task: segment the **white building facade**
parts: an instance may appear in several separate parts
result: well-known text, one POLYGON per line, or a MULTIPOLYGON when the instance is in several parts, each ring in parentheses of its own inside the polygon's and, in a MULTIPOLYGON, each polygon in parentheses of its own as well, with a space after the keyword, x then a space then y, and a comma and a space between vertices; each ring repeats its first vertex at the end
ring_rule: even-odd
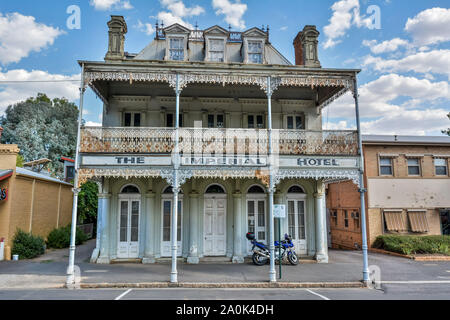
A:
POLYGON ((190 30, 177 24, 164 28, 157 26, 156 38, 137 55, 124 53, 124 42, 127 26, 122 16, 112 16, 109 26, 109 48, 104 62, 79 61, 83 71, 83 89, 89 85, 104 102, 102 127, 82 127, 79 150, 78 186, 89 179, 99 184, 98 238, 92 261, 99 263, 127 260, 151 263, 172 257, 172 276, 176 273, 176 257, 181 257, 188 263, 200 263, 208 257, 242 264, 251 251, 245 233, 254 232, 258 240, 269 243, 278 237, 276 224, 281 223, 281 234, 288 233, 294 238, 297 255, 314 257, 318 262, 328 262, 324 183, 329 180, 350 179, 358 183, 360 163, 357 131, 322 131, 322 109, 345 92, 354 90, 358 70, 323 69, 317 57, 318 33, 314 26, 306 26, 299 36, 302 55, 300 65, 293 65, 269 43, 269 30, 253 28, 245 32, 231 32, 218 26, 203 30, 190 30), (275 221, 271 209, 273 204, 286 204, 286 218, 275 221))

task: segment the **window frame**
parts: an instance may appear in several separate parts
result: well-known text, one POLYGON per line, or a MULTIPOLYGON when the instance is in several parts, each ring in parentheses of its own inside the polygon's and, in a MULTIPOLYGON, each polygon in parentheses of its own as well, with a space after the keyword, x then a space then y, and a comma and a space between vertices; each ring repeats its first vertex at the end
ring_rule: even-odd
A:
POLYGON ((174 61, 186 61, 186 37, 182 36, 169 36, 167 40, 168 45, 167 52, 167 60, 174 61), (171 45, 172 40, 180 40, 181 42, 181 48, 176 48, 173 49, 171 45), (173 59, 172 56, 172 52, 174 51, 178 51, 182 52, 182 58, 180 59, 173 59))
POLYGON ((305 118, 304 114, 286 114, 284 117, 284 128, 288 130, 301 130, 305 130, 306 127, 305 122, 305 118), (292 117, 293 124, 293 128, 289 128, 289 118, 292 117), (301 128, 299 129, 297 127, 297 118, 300 118, 301 124, 301 128))
MULTIPOLYGON (((176 125, 175 112, 166 112, 165 115, 164 120, 164 124, 166 128, 175 128, 176 125), (168 121, 167 117, 170 115, 172 115, 173 126, 168 126, 168 121)), ((183 113, 179 113, 179 124, 180 128, 182 128, 184 123, 184 115, 183 113)))
POLYGON ((226 120, 225 113, 219 112, 216 113, 212 112, 208 112, 206 118, 207 116, 207 122, 206 124, 207 128, 217 128, 218 129, 226 128, 226 120), (222 124, 223 124, 222 126, 218 126, 218 117, 221 116, 222 116, 223 119, 222 124), (212 116, 213 118, 213 126, 211 127, 210 124, 209 117, 212 116))
POLYGON ((212 62, 226 62, 226 38, 211 37, 209 37, 206 39, 207 43, 207 61, 212 62), (211 41, 222 41, 223 45, 223 50, 221 51, 212 50, 211 47, 212 49, 211 41), (222 61, 213 60, 212 57, 211 53, 216 53, 220 52, 224 55, 223 56, 222 61))
POLYGON ((447 177, 449 174, 449 163, 448 158, 438 157, 434 157, 433 160, 434 171, 434 175, 437 177, 447 177), (439 174, 437 173, 437 169, 438 167, 442 167, 445 168, 445 174, 439 174), (436 164, 436 160, 442 160, 444 161, 444 165, 441 165, 437 166, 436 164))
POLYGON ((261 113, 250 113, 252 114, 247 114, 247 122, 246 124, 248 129, 265 129, 266 127, 265 114, 261 113), (249 118, 252 117, 253 117, 253 122, 254 126, 252 127, 249 126, 249 118), (261 117, 262 121, 262 126, 260 127, 258 127, 258 117, 261 117))
POLYGON ((245 41, 245 61, 243 61, 247 64, 264 64, 265 62, 265 53, 264 55, 265 47, 265 39, 257 38, 246 38, 245 41), (261 45, 261 52, 256 52, 250 51, 250 47, 251 43, 260 43, 261 45), (251 61, 250 56, 255 54, 259 54, 261 58, 259 62, 255 62, 251 61))
POLYGON ((406 158, 407 166, 407 175, 410 176, 421 176, 422 174, 421 162, 421 158, 419 157, 408 157, 406 158), (415 174, 410 173, 410 167, 416 167, 418 168, 418 172, 419 173, 415 174), (417 161, 417 165, 410 165, 409 162, 411 160, 415 160, 417 161))
POLYGON ((143 112, 139 111, 123 111, 122 122, 122 126, 124 127, 142 127, 143 121, 143 112), (130 124, 131 125, 127 126, 125 122, 126 120, 126 114, 130 114, 131 116, 130 120, 130 124), (139 114, 139 126, 136 126, 135 123, 136 118, 136 114, 139 114))
POLYGON ((384 156, 380 155, 378 159, 378 166, 379 176, 394 176, 394 165, 393 161, 394 157, 384 156), (391 172, 390 174, 386 174, 382 173, 382 167, 387 167, 387 165, 382 165, 382 159, 389 159, 390 163, 391 172))

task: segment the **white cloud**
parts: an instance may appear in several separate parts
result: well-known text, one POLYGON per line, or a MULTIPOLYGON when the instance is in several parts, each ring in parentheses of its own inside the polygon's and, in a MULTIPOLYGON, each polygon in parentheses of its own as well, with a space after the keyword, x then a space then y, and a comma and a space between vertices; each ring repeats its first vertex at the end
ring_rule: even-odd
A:
POLYGON ((133 8, 132 4, 127 0, 90 0, 90 5, 95 7, 95 9, 100 11, 117 10, 129 10, 133 8))
POLYGON ((0 12, 0 63, 5 65, 13 62, 17 63, 22 59, 28 56, 32 51, 37 52, 46 47, 53 44, 56 38, 64 32, 59 29, 36 22, 34 16, 24 16, 17 12, 4 15, 0 12))
POLYGON ((375 54, 379 54, 383 53, 396 51, 399 47, 406 47, 410 46, 409 42, 406 40, 398 38, 395 38, 391 40, 382 41, 384 42, 379 43, 375 40, 365 40, 363 41, 363 45, 370 48, 371 52, 375 54))
POLYGON ((236 0, 235 2, 231 2, 228 0, 212 0, 212 6, 215 11, 216 15, 225 15, 224 21, 229 24, 233 27, 241 30, 246 28, 245 23, 243 16, 247 10, 247 5, 240 2, 240 0, 236 0))
POLYGON ((381 72, 408 72, 413 71, 417 73, 428 74, 440 74, 447 75, 450 79, 450 50, 441 49, 443 50, 436 50, 425 52, 421 52, 404 57, 400 59, 382 59, 384 58, 370 56, 366 57, 363 63, 364 66, 373 66, 374 69, 381 72))
POLYGON ((190 29, 194 29, 193 25, 184 20, 185 19, 203 14, 205 11, 203 7, 199 6, 190 7, 186 7, 183 1, 177 0, 160 0, 161 5, 169 11, 162 11, 157 14, 157 19, 162 21, 166 27, 176 23, 180 24, 190 29))
POLYGON ((433 44, 450 41, 450 8, 436 8, 427 9, 421 12, 413 18, 408 18, 407 22, 404 30, 410 33, 415 43, 420 46, 433 44))
POLYGON ((10 81, 30 81, 79 80, 81 76, 80 74, 71 75, 69 76, 57 74, 51 74, 45 71, 38 70, 34 70, 30 72, 22 69, 17 69, 4 72, 0 72, 0 114, 3 113, 7 106, 37 95, 37 93, 44 93, 51 98, 59 97, 60 98, 64 97, 73 102, 79 98, 79 81, 67 82, 15 82, 2 84, 1 82, 10 81))
POLYGON ((333 47, 343 40, 337 40, 346 35, 347 31, 353 26, 355 26, 359 28, 364 27, 368 27, 372 22, 370 18, 365 18, 364 16, 360 16, 360 7, 359 0, 341 0, 334 3, 331 8, 333 12, 333 14, 329 21, 328 25, 324 27, 324 32, 327 38, 326 42, 324 44, 325 49, 333 47))
POLYGON ((85 124, 85 126, 90 127, 100 127, 103 125, 100 123, 91 121, 87 121, 85 124))
POLYGON ((155 29, 151 23, 143 23, 139 20, 138 19, 138 24, 136 26, 137 29, 147 34, 148 35, 152 35, 155 31, 155 29))
MULTIPOLYGON (((433 104, 450 99, 450 90, 448 82, 432 82, 426 79, 420 79, 395 74, 383 75, 378 79, 363 85, 359 88, 361 123, 362 132, 369 134, 414 134, 421 135, 439 131, 448 125, 447 111, 441 108, 433 108, 433 104), (402 103, 398 102, 399 97, 405 99, 402 103)), ((348 93, 328 107, 328 118, 324 112, 324 118, 334 119, 338 118, 355 119, 354 101, 352 95, 348 93)), ((332 119, 328 124, 324 124, 324 127, 330 129, 350 129, 348 121, 342 120, 334 123, 332 119)))

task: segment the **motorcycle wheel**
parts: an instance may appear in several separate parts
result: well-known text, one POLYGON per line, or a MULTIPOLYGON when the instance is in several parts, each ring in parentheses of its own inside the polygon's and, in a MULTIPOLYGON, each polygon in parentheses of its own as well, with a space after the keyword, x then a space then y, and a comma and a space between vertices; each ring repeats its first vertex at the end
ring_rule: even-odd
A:
POLYGON ((262 256, 256 253, 253 253, 252 258, 253 263, 258 266, 262 266, 266 264, 268 260, 268 258, 262 256))
POLYGON ((295 252, 291 251, 292 252, 288 252, 288 259, 291 265, 298 265, 299 262, 298 257, 295 252))

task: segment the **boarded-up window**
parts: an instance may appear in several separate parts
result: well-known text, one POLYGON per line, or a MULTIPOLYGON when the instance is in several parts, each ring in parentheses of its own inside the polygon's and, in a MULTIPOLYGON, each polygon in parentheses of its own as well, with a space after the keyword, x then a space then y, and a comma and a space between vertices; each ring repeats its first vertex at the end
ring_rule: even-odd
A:
POLYGON ((387 231, 406 231, 407 227, 405 221, 402 216, 402 211, 393 211, 385 210, 384 213, 384 218, 387 231))
POLYGON ((408 211, 408 216, 411 227, 411 231, 413 232, 424 233, 429 231, 427 219, 426 215, 426 211, 408 211))

